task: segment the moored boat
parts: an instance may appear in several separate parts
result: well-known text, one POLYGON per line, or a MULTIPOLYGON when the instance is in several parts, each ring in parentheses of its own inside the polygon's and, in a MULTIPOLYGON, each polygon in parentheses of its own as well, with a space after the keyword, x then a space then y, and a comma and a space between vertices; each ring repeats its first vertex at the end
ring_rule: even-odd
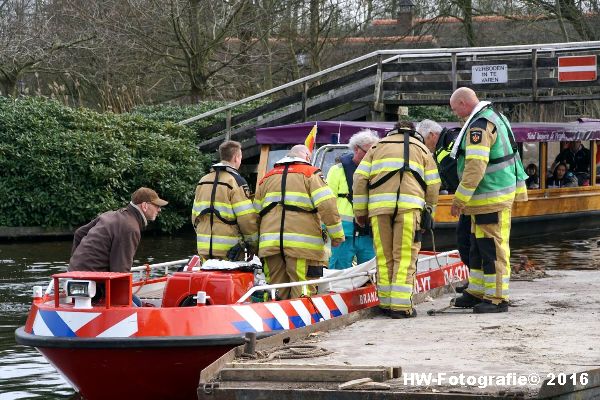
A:
MULTIPOLYGON (((513 205, 511 238, 534 236, 556 232, 558 227, 565 231, 597 226, 594 216, 600 215, 600 187, 597 173, 598 145, 600 138, 600 119, 580 119, 575 122, 538 123, 534 122, 512 124, 521 157, 525 166, 534 163, 540 172, 538 188, 528 190, 529 201, 516 203, 513 205), (561 150, 561 144, 579 141, 589 150, 589 167, 586 175, 580 179, 578 187, 548 187, 548 176, 555 157, 561 150)), ((286 149, 295 144, 302 143, 313 126, 317 124, 317 133, 316 142, 319 147, 312 162, 322 169, 325 175, 338 156, 349 151, 347 144, 350 137, 361 129, 368 128, 375 131, 382 137, 393 128, 394 122, 356 121, 317 121, 257 129, 256 140, 261 146, 261 154, 257 172, 259 180, 272 166, 273 162, 285 154, 286 149)), ((455 247, 455 230, 457 218, 450 215, 453 194, 440 194, 436 214, 435 241, 438 246, 455 247)), ((430 238, 426 237, 422 247, 428 247, 430 238)), ((442 123, 446 127, 456 127, 451 123, 442 123)))
MULTIPOLYGON (((200 371, 230 349, 243 343, 245 332, 256 332, 258 337, 265 337, 281 331, 314 324, 379 304, 375 283, 374 260, 346 270, 332 271, 330 275, 318 280, 294 283, 298 285, 318 285, 319 293, 312 296, 288 300, 271 300, 277 289, 294 284, 260 285, 253 265, 247 263, 196 267, 194 258, 180 271, 157 276, 155 270, 185 264, 187 260, 133 268, 143 275, 134 282, 130 273, 68 272, 54 275, 44 294, 40 286, 34 288, 34 300, 25 326, 16 330, 16 339, 19 344, 35 347, 86 400, 110 398, 177 399, 194 399, 200 371), (97 288, 104 286, 104 299, 92 301, 97 288), (132 306, 132 293, 142 299, 142 307, 132 306)), ((437 255, 425 252, 420 256, 416 280, 415 293, 424 293, 468 277, 468 270, 454 252, 437 255)))

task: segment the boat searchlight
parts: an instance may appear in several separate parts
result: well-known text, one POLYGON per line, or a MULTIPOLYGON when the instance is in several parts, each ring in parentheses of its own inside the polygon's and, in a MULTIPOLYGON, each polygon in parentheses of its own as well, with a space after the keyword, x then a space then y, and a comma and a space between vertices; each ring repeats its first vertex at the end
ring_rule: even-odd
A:
POLYGON ((74 308, 80 308, 84 309, 88 308, 92 308, 91 301, 96 293, 96 281, 78 280, 70 280, 66 282, 66 288, 67 296, 74 298, 75 302, 74 308))

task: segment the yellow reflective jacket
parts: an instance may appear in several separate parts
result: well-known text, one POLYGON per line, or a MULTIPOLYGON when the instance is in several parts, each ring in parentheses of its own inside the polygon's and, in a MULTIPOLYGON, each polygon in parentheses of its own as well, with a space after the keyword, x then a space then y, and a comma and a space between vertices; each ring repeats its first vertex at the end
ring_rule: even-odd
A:
POLYGON ((278 162, 272 170, 268 172, 258 185, 254 201, 255 208, 259 214, 259 256, 264 257, 282 253, 291 257, 326 262, 325 245, 321 227, 322 223, 325 225, 330 238, 344 240, 344 234, 336 204, 336 199, 324 180, 320 170, 299 159, 286 157, 278 162), (282 183, 285 177, 285 189, 283 192, 282 183))
POLYGON ((210 258, 225 258, 228 251, 242 239, 255 249, 258 236, 257 213, 249 197, 249 191, 247 183, 237 170, 230 166, 220 163, 214 165, 211 172, 203 177, 196 188, 195 197, 192 213, 192 222, 196 230, 198 254, 210 258))
POLYGON ((423 209, 426 204, 435 211, 441 183, 438 173, 436 164, 431 153, 421 141, 411 136, 409 140, 409 169, 415 173, 407 171, 400 173, 400 169, 404 167, 404 139, 403 130, 398 133, 390 134, 371 147, 359 165, 353 177, 354 207, 355 216, 372 216, 390 214, 394 214, 397 206, 398 211, 413 209, 423 209), (418 175, 425 186, 425 190, 414 174, 418 175))

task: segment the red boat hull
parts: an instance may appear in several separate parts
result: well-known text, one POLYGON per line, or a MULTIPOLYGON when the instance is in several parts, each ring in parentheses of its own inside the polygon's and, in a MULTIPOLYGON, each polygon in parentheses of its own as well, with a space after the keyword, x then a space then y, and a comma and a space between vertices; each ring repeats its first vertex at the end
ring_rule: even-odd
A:
POLYGON ((102 349, 39 348, 38 350, 60 371, 65 375, 77 391, 87 400, 124 399, 162 400, 166 399, 181 400, 193 400, 197 398, 196 391, 201 370, 230 350, 234 346, 212 346, 210 347, 186 347, 102 349))

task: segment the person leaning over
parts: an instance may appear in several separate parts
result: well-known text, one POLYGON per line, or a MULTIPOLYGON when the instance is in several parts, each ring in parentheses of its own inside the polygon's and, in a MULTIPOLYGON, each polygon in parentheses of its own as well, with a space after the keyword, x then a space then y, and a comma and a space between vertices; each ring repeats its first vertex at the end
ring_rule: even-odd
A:
POLYGON ((375 257, 373 246, 372 231, 370 226, 362 227, 358 226, 354 219, 352 186, 353 182, 353 175, 360 162, 370 147, 380 139, 377 133, 369 129, 365 129, 358 132, 351 137, 348 144, 352 153, 342 155, 339 163, 331 167, 327 176, 327 183, 337 200, 337 208, 341 216, 345 237, 345 241, 339 246, 332 249, 332 254, 329 261, 328 269, 343 269, 351 267, 355 256, 359 265, 375 257))
MULTIPOLYGON (((449 156, 458 135, 461 129, 447 129, 443 128, 433 120, 426 119, 417 124, 416 131, 421 134, 427 147, 432 153, 437 166, 441 181, 441 188, 450 194, 454 194, 458 186, 460 180, 458 176, 457 163, 455 159, 449 156)), ((456 228, 456 240, 459 253, 462 262, 468 267, 469 263, 471 224, 470 217, 460 214, 456 228)), ((456 292, 462 292, 468 285, 456 288, 456 292)))
POLYGON ((451 209, 452 216, 463 214, 471 217, 471 239, 469 288, 455 301, 455 306, 466 308, 473 307, 475 313, 508 312, 510 268, 509 258, 510 254, 509 242, 511 222, 511 210, 514 200, 527 200, 525 181, 527 177, 524 171, 509 122, 503 115, 496 112, 489 102, 480 102, 473 90, 464 87, 456 90, 451 96, 450 105, 455 114, 466 121, 450 155, 457 158, 459 174, 462 178, 455 195, 451 209))
POLYGON ((427 209, 423 216, 431 219, 439 195, 440 181, 436 165, 431 153, 425 145, 421 136, 413 130, 411 123, 401 122, 396 128, 369 150, 358 167, 353 177, 354 207, 355 218, 359 225, 365 226, 368 215, 373 230, 378 276, 377 282, 380 307, 393 318, 405 318, 417 316, 413 308, 412 297, 416 267, 416 261, 421 244, 422 210, 427 209))
MULTIPOLYGON (((270 284, 295 282, 322 276, 322 268, 327 262, 325 247, 326 234, 322 231, 321 224, 325 224, 333 248, 344 242, 344 234, 334 195, 326 183, 319 169, 310 165, 310 152, 305 145, 296 145, 289 152, 286 157, 276 162, 274 167, 259 182, 254 201, 255 207, 259 214, 259 255, 263 260, 263 265, 266 277, 270 284)), ((279 289, 279 299, 297 298, 304 293, 301 286, 279 289)))
POLYGON ((243 256, 240 241, 251 254, 255 252, 258 235, 257 222, 257 214, 250 199, 249 187, 246 181, 238 172, 242 159, 241 143, 234 141, 225 141, 219 147, 220 162, 213 165, 210 172, 199 180, 195 193, 195 198, 192 211, 192 222, 197 235, 197 246, 198 254, 204 258, 213 259, 225 259, 240 260, 243 256))
MULTIPOLYGON (((162 207, 169 203, 161 199, 155 191, 145 187, 141 187, 132 194, 131 201, 127 207, 114 211, 105 212, 87 224, 79 228, 75 231, 68 271, 126 272, 131 272, 134 257, 141 238, 141 232, 147 225, 149 221, 154 221, 160 212, 162 207)), ((133 300, 137 306, 142 304, 134 295, 133 300)), ((99 286, 97 299, 103 295, 103 291, 99 286)))

